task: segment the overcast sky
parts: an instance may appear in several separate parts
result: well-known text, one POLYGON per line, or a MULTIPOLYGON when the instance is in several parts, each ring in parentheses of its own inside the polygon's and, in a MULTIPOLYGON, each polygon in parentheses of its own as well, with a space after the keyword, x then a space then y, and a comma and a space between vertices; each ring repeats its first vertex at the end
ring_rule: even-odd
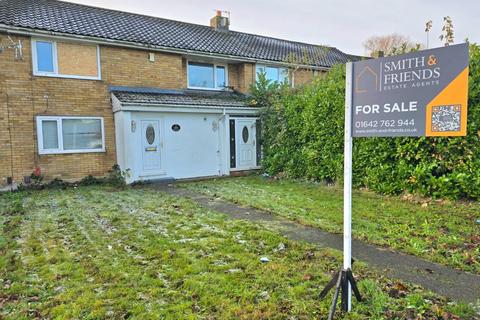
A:
POLYGON ((438 37, 441 32, 443 17, 448 15, 452 17, 455 31, 455 43, 463 42, 467 37, 472 42, 480 42, 480 0, 325 0, 203 0, 66 0, 68 1, 161 17, 188 22, 207 25, 217 9, 229 11, 231 15, 231 29, 239 31, 316 44, 330 45, 352 54, 365 54, 362 44, 367 37, 374 35, 382 35, 395 32, 408 36, 412 41, 426 44, 425 21, 433 20, 433 27, 430 33, 430 47, 442 45, 438 37))

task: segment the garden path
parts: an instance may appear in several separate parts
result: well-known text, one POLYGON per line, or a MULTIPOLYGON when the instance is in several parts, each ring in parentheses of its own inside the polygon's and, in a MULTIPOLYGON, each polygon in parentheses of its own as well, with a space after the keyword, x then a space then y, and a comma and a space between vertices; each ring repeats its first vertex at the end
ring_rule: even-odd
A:
MULTIPOLYGON (((438 294, 445 296, 457 301, 475 303, 480 301, 480 276, 458 270, 445 266, 427 261, 415 256, 392 251, 388 249, 376 246, 354 239, 352 245, 353 258, 366 262, 389 278, 401 280, 419 285, 438 294)), ((155 184, 154 187, 169 194, 188 198, 202 206, 225 214, 232 219, 238 219, 251 221, 262 224, 269 229, 275 230, 290 239, 300 241, 305 241, 323 247, 328 247, 339 250, 343 249, 343 239, 341 234, 333 234, 316 228, 303 225, 258 209, 243 207, 221 199, 214 198, 173 185, 155 184)))

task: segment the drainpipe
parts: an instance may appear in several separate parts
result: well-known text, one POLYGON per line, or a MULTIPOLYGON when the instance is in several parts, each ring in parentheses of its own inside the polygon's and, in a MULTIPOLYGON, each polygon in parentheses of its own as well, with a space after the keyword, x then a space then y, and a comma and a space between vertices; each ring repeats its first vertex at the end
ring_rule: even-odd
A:
POLYGON ((223 113, 221 117, 220 116, 219 121, 222 120, 223 120, 223 119, 226 115, 226 108, 223 108, 223 113))

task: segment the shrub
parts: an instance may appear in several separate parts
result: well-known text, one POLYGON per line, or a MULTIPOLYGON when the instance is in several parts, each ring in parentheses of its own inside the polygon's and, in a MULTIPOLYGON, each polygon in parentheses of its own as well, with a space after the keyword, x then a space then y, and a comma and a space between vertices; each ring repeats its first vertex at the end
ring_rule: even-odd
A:
POLYGON ((41 180, 37 179, 33 183, 29 185, 25 185, 21 184, 18 188, 19 191, 32 190, 37 190, 46 188, 55 189, 64 189, 70 187, 79 185, 82 186, 100 185, 103 184, 110 185, 116 188, 123 188, 127 186, 126 179, 129 174, 129 170, 122 171, 118 165, 114 165, 110 171, 108 172, 107 176, 98 178, 91 175, 86 176, 77 182, 69 182, 56 178, 46 183, 42 183, 43 179, 43 174, 41 180))
POLYGON ((123 171, 120 168, 116 163, 108 173, 107 177, 105 178, 105 182, 113 186, 118 188, 122 188, 126 187, 126 179, 129 174, 129 170, 123 171))
MULTIPOLYGON (((406 192, 437 198, 465 198, 480 199, 480 143, 479 139, 480 107, 480 47, 475 44, 470 44, 468 135, 463 137, 429 138, 358 138, 354 139, 353 170, 354 186, 359 187, 367 187, 380 193, 395 194, 406 192)), ((261 108, 262 138, 264 155, 262 163, 265 171, 270 174, 283 174, 290 177, 324 181, 341 181, 343 176, 343 133, 344 111, 345 70, 343 65, 337 65, 324 77, 315 79, 312 83, 301 88, 291 89, 284 85, 269 84, 262 76, 252 90, 253 100, 261 108)))

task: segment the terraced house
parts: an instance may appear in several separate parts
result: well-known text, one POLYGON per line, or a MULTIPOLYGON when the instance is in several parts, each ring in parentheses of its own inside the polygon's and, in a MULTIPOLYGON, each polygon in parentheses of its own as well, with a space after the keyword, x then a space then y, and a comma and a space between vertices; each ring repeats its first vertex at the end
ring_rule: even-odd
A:
POLYGON ((46 179, 78 180, 87 175, 102 176, 115 164, 130 172, 129 181, 138 180, 228 175, 235 171, 259 168, 260 148, 257 116, 258 108, 248 105, 246 97, 260 70, 272 81, 287 81, 292 86, 299 86, 339 63, 355 58, 334 48, 283 40, 229 30, 229 18, 218 11, 208 25, 200 25, 52 0, 0 0, 0 186, 25 182, 34 170, 41 170, 46 179))

